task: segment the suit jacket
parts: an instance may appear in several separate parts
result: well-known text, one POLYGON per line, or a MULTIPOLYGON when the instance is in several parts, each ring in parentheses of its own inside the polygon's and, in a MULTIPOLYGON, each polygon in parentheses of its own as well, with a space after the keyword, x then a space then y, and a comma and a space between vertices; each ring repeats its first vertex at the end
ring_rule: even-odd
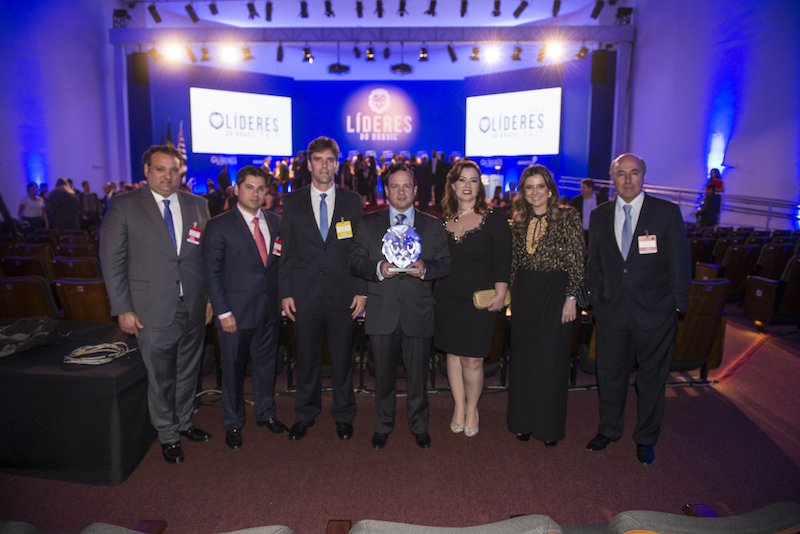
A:
POLYGON ((368 281, 365 331, 369 335, 387 335, 393 333, 399 324, 404 335, 415 337, 431 337, 434 333, 434 300, 432 292, 433 280, 447 276, 450 271, 450 255, 446 234, 440 221, 415 209, 415 227, 421 239, 421 259, 425 262, 426 272, 424 280, 402 274, 379 281, 376 273, 379 261, 385 260, 381 250, 383 237, 390 225, 388 208, 366 215, 357 231, 350 262, 351 272, 368 281))
POLYGON ((279 298, 293 297, 298 310, 313 308, 320 306, 349 309, 354 295, 366 295, 366 283, 351 274, 348 268, 349 256, 353 238, 337 239, 336 222, 349 221, 354 233, 363 216, 360 198, 356 193, 337 187, 333 214, 327 239, 322 239, 313 212, 309 187, 304 187, 287 196, 284 201, 284 212, 281 224, 282 251, 279 274, 279 298))
POLYGON ((616 328, 625 328, 632 319, 641 329, 650 330, 657 328, 677 309, 683 311, 687 309, 691 275, 690 271, 689 248, 681 212, 675 204, 645 194, 628 257, 623 258, 616 241, 614 231, 615 202, 607 202, 592 211, 590 221, 588 266, 588 282, 595 317, 598 323, 616 328), (639 254, 638 237, 647 234, 656 236, 657 252, 652 254, 639 254))
POLYGON ((267 265, 263 264, 250 227, 236 208, 211 219, 208 223, 203 240, 203 252, 208 293, 215 316, 231 311, 236 319, 237 328, 254 329, 268 320, 275 323, 280 322, 280 308, 278 296, 279 255, 275 255, 275 243, 280 237, 280 217, 273 213, 265 212, 266 221, 270 234, 270 240, 266 243, 268 252, 267 265))
POLYGON ((100 233, 100 257, 103 275, 109 296, 112 316, 134 311, 144 326, 162 326, 170 324, 175 317, 180 283, 191 321, 203 321, 206 301, 201 245, 188 242, 189 229, 193 224, 203 232, 209 216, 206 200, 199 196, 179 191, 178 196, 183 223, 182 235, 176 237, 182 241, 180 256, 176 252, 170 239, 158 206, 149 188, 143 187, 129 193, 112 196, 108 211, 102 221, 100 233))

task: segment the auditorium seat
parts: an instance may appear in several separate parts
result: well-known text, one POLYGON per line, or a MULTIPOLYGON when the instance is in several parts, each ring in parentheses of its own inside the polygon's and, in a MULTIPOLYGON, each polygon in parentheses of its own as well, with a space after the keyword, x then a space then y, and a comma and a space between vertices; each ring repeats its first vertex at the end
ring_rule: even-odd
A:
POLYGON ((737 300, 743 297, 746 277, 752 274, 761 249, 761 245, 753 245, 737 244, 730 247, 726 252, 725 256, 719 265, 714 264, 698 263, 695 269, 695 280, 709 280, 722 277, 729 279, 731 283, 728 293, 729 300, 737 300))
POLYGON ((5 256, 0 259, 0 269, 5 276, 38 276, 43 278, 49 282, 53 280, 53 275, 52 264, 46 263, 44 259, 39 256, 5 256))
POLYGON ((15 254, 16 244, 10 241, 0 241, 0 257, 3 257, 15 254))
POLYGON ((67 234, 61 235, 58 241, 59 244, 88 244, 93 243, 89 235, 85 233, 81 233, 79 234, 67 234))
POLYGON ((758 276, 771 279, 779 279, 781 276, 789 260, 793 255, 794 245, 789 243, 778 244, 770 243, 763 246, 758 258, 754 272, 758 276))
POLYGON ((800 315, 800 255, 795 255, 788 262, 779 280, 756 276, 747 277, 745 290, 744 307, 746 317, 750 320, 760 329, 765 325, 777 320, 782 321, 797 319, 800 315))
POLYGON ((5 276, 0 279, 0 318, 13 318, 46 316, 55 319, 59 318, 58 310, 48 281, 42 277, 34 276, 11 277, 5 276))
POLYGON ((43 258, 47 264, 51 264, 54 256, 54 248, 48 243, 19 243, 16 248, 16 255, 21 256, 39 256, 43 258))
POLYGON ((728 248, 732 245, 735 244, 743 243, 747 236, 726 236, 718 238, 713 251, 711 261, 719 263, 724 258, 728 248))
POLYGON ((60 243, 56 249, 56 253, 60 256, 84 257, 93 256, 96 254, 94 245, 90 243, 76 243, 70 244, 60 243))
POLYGON ((63 309, 63 318, 69 320, 101 322, 113 322, 110 312, 110 306, 105 284, 101 278, 95 279, 59 279, 55 281, 56 292, 63 309))
POLYGON ((33 243, 31 244, 44 243, 49 244, 54 249, 57 243, 57 238, 53 235, 48 233, 42 234, 37 233, 25 236, 24 241, 26 243, 33 243))
POLYGON ((798 243, 798 236, 793 235, 789 234, 782 234, 778 235, 773 235, 770 242, 774 244, 790 244, 793 246, 798 243))
POLYGON ((745 244, 756 244, 763 245, 772 241, 772 237, 768 231, 754 231, 745 239, 745 244))
POLYGON ((712 237, 697 237, 690 239, 690 249, 692 265, 694 265, 698 262, 712 262, 712 255, 716 242, 716 238, 712 237))
POLYGON ((53 261, 53 270, 55 278, 101 278, 102 276, 99 261, 94 257, 66 257, 56 256, 53 261))

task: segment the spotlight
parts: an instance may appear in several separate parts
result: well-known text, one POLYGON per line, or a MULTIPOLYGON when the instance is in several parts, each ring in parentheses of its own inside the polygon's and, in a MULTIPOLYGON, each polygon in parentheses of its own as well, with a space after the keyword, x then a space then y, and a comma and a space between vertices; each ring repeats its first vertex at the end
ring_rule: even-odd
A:
MULTIPOLYGON (((335 14, 332 8, 332 1, 330 0, 325 0, 325 13, 326 17, 335 17, 335 14)), ((349 66, 348 69, 349 71, 349 66)))
POLYGON ((192 49, 190 46, 186 45, 185 48, 186 53, 191 63, 195 63, 197 62, 197 58, 192 49))
POLYGON ((361 57, 361 51, 356 44, 355 46, 354 44, 353 51, 354 57, 358 59, 359 58, 361 57))
POLYGON ((554 0, 552 11, 553 17, 557 17, 559 13, 561 5, 561 0, 554 0))
POLYGON ((480 48, 478 47, 473 47, 472 50, 472 54, 470 55, 470 59, 474 61, 478 61, 479 60, 480 48))
POLYGON ((216 2, 212 1, 209 5, 209 10, 212 15, 217 15, 219 11, 216 2))
POLYGON ((383 51, 383 55, 384 59, 389 59, 391 54, 391 50, 390 50, 389 46, 386 46, 383 51))
POLYGON ((537 58, 537 62, 541 62, 540 63, 544 60, 547 53, 546 49, 547 45, 545 43, 540 49, 537 58))
POLYGON ((163 57, 158 51, 155 47, 153 47, 149 49, 147 53, 149 54, 154 61, 160 61, 163 57))
POLYGON ((374 49, 371 45, 366 50, 366 61, 374 61, 375 58, 374 49))
POLYGON ((309 47, 305 47, 303 50, 303 62, 313 63, 314 59, 310 49, 309 47))
POLYGON ((400 0, 399 4, 398 15, 401 17, 405 16, 409 14, 406 8, 406 0, 400 0))
POLYGON ((363 18, 363 2, 362 0, 358 0, 356 3, 356 7, 357 17, 359 18, 363 18))
POLYGON ((259 17, 259 15, 256 9, 254 2, 249 2, 247 3, 247 7, 249 14, 249 19, 254 19, 259 17))
POLYGON ((515 46, 511 58, 514 61, 520 61, 521 59, 521 54, 522 50, 520 46, 515 46))
POLYGON ((436 16, 436 7, 437 1, 435 0, 430 0, 428 10, 423 13, 430 16, 436 16))
POLYGON ((501 50, 499 46, 495 44, 489 44, 483 51, 483 57, 488 63, 493 64, 497 63, 500 59, 501 55, 501 50))
POLYGON ((207 47, 202 47, 201 50, 201 61, 206 62, 206 61, 210 61, 210 55, 209 51, 207 47))
POLYGON ((402 62, 391 66, 391 71, 397 74, 403 75, 406 74, 411 74, 413 70, 413 67, 406 63, 402 62))
POLYGON ((580 49, 578 53, 576 54, 575 59, 578 60, 585 60, 587 57, 589 51, 587 47, 585 45, 580 48, 580 49))
POLYGON ((564 47, 563 43, 557 41, 555 42, 548 43, 547 48, 547 58, 552 61, 558 61, 562 59, 564 52, 564 47))
POLYGON ((277 49, 277 54, 276 58, 278 62, 283 62, 284 56, 284 51, 282 45, 282 43, 279 43, 279 45, 277 49))
POLYGON ((383 1, 381 0, 377 0, 375 13, 377 14, 378 18, 382 18, 384 13, 383 1))
POLYGON ((265 7, 265 17, 266 21, 271 21, 272 19, 273 6, 273 2, 271 1, 267 1, 265 7))
POLYGON ((188 4, 184 7, 186 11, 193 23, 197 23, 199 20, 199 18, 195 10, 192 5, 193 4, 188 4))
POLYGON ((597 19, 599 16, 604 6, 604 1, 602 0, 598 0, 595 5, 590 15, 592 19, 597 19))
POLYGON ((468 7, 468 0, 463 0, 461 1, 460 14, 461 18, 464 18, 467 13, 468 7))
POLYGON ((113 9, 112 19, 113 27, 116 28, 127 28, 127 21, 131 20, 131 18, 127 10, 128 9, 113 9))
POLYGON ((350 65, 345 65, 337 62, 328 66, 328 72, 332 74, 337 74, 339 75, 349 73, 350 69, 350 65))
POLYGON ((175 43, 170 43, 165 45, 164 46, 164 57, 171 61, 178 61, 181 59, 183 51, 179 45, 175 43))
POLYGON ((530 4, 525 0, 521 1, 519 5, 513 13, 513 16, 518 19, 528 6, 530 4))
MULTIPOLYGON (((618 7, 616 14, 616 25, 630 25, 633 11, 633 8, 629 7, 618 7)), ((609 2, 612 6, 611 2, 609 2)))
POLYGON ((223 62, 228 63, 233 63, 237 61, 239 57, 239 51, 234 46, 230 45, 225 45, 221 50, 221 58, 223 62))
POLYGON ((428 60, 428 49, 424 46, 420 48, 419 55, 419 61, 423 62, 427 62, 428 60))
POLYGON ((495 17, 499 17, 501 14, 501 1, 499 0, 494 0, 494 8, 491 14, 495 17))
POLYGON ((308 13, 308 2, 304 0, 300 2, 301 10, 300 15, 298 15, 302 18, 308 18, 309 14, 308 13))
POLYGON ((451 62, 455 63, 458 59, 455 51, 452 45, 453 44, 448 44, 447 49, 451 62))
POLYGON ((147 8, 151 15, 151 16, 155 22, 156 23, 161 23, 162 19, 154 3, 147 8))
POLYGON ((253 56, 249 47, 243 47, 242 50, 242 59, 245 61, 250 61, 254 59, 254 56, 253 56))

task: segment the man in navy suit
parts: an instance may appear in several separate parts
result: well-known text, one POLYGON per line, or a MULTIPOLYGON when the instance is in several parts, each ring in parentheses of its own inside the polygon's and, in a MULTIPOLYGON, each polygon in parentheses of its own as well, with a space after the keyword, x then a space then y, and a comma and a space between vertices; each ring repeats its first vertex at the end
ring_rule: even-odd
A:
POLYGON ((226 434, 226 444, 233 449, 239 449, 243 443, 241 431, 245 421, 245 411, 243 387, 247 357, 252 359, 252 379, 257 425, 269 428, 273 433, 282 434, 288 433, 288 428, 276 418, 274 391, 277 352, 280 324, 280 310, 278 298, 278 266, 281 249, 279 216, 261 209, 267 194, 269 178, 263 170, 254 166, 247 166, 238 171, 235 192, 238 200, 235 208, 211 219, 208 223, 203 243, 204 265, 209 295, 215 316, 222 356, 222 416, 226 434))
POLYGON ((620 438, 623 432, 624 412, 630 373, 635 367, 638 402, 638 416, 633 438, 637 446, 636 455, 639 462, 648 466, 655 460, 654 447, 659 436, 664 406, 664 391, 674 347, 678 313, 687 310, 690 284, 689 246, 681 213, 676 205, 643 193, 642 189, 646 172, 645 160, 634 154, 624 152, 611 163, 610 171, 617 193, 616 201, 603 203, 591 213, 589 234, 588 281, 597 331, 597 376, 600 405, 600 422, 598 432, 586 447, 592 452, 599 451, 620 438))
POLYGON ((374 355, 376 420, 372 443, 373 448, 382 450, 395 423, 395 383, 396 355, 401 349, 406 371, 408 424, 418 446, 429 449, 431 440, 428 430, 429 411, 426 386, 426 377, 434 328, 434 301, 432 292, 433 280, 447 276, 450 270, 450 255, 445 232, 440 221, 412 207, 417 190, 412 172, 400 164, 394 164, 386 172, 386 190, 390 207, 366 216, 357 230, 350 263, 352 272, 368 281, 367 304, 365 330, 369 336, 374 355), (382 240, 388 228, 401 224, 415 227, 421 242, 420 258, 407 267, 411 271, 404 273, 394 272, 395 265, 386 260, 382 251, 382 240))
POLYGON ((318 137, 309 144, 307 161, 312 183, 286 196, 281 230, 283 252, 280 260, 279 289, 283 313, 292 321, 297 345, 295 419, 288 436, 293 441, 303 439, 321 411, 321 354, 324 334, 330 351, 333 398, 332 415, 336 423, 336 431, 341 440, 352 438, 356 404, 352 381, 353 362, 352 341, 355 317, 363 311, 366 303, 366 283, 351 275, 348 268, 348 259, 355 229, 362 217, 362 207, 358 194, 335 186, 335 179, 338 166, 339 148, 335 140, 327 137, 318 137))

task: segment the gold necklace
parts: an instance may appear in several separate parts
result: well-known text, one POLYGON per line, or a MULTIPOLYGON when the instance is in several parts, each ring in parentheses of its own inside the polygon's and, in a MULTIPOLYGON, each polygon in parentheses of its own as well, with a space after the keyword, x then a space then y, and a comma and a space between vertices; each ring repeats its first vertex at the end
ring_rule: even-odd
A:
POLYGON ((474 211, 474 206, 463 211, 457 212, 457 215, 454 217, 453 222, 458 222, 460 217, 461 217, 472 211, 474 211))
POLYGON ((532 217, 528 226, 526 238, 526 249, 529 254, 534 254, 546 233, 548 226, 548 219, 546 215, 532 217))

